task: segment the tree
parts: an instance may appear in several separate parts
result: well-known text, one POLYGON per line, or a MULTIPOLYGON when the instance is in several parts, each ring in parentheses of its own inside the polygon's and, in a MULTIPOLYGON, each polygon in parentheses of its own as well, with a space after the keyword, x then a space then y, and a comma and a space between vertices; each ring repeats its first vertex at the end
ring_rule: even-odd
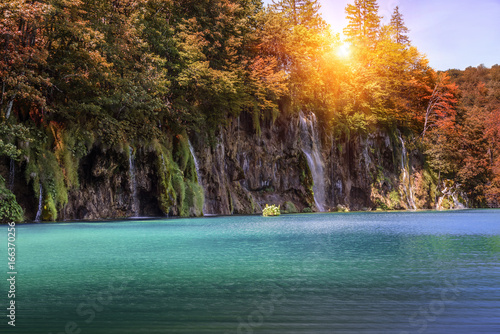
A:
POLYGON ((378 9, 379 7, 376 0, 355 0, 353 4, 348 4, 345 9, 349 22, 347 26, 344 30, 344 34, 352 44, 363 47, 373 48, 376 44, 380 26, 380 17, 378 14, 378 9))
POLYGON ((432 91, 427 85, 427 90, 431 94, 425 97, 428 101, 428 102, 424 118, 424 125, 422 135, 424 139, 426 132, 431 126, 437 126, 442 130, 452 127, 452 123, 455 121, 456 110, 455 105, 457 101, 458 86, 450 81, 449 77, 446 72, 437 73, 435 81, 432 91))
POLYGON ((488 148, 487 152, 489 156, 491 165, 491 174, 488 180, 485 191, 486 199, 489 206, 494 207, 500 207, 500 106, 488 115, 486 126, 485 137, 488 142, 488 148))
POLYGON ((14 110, 30 116, 37 121, 41 119, 46 108, 45 92, 50 85, 50 81, 42 71, 48 55, 47 48, 47 40, 43 30, 44 17, 51 10, 51 6, 37 1, 15 0, 7 0, 0 3, 0 78, 1 92, 0 107, 5 118, 9 119, 14 110))
POLYGON ((308 29, 321 30, 325 28, 325 21, 320 17, 319 12, 321 6, 318 0, 273 0, 271 7, 273 11, 279 12, 286 20, 286 24, 288 27, 301 25, 308 28, 308 29))
POLYGON ((403 45, 408 46, 410 45, 410 41, 408 35, 409 29, 405 26, 403 18, 403 15, 399 12, 399 8, 400 7, 396 6, 392 15, 391 18, 390 26, 392 27, 394 35, 394 41, 399 44, 403 45))
POLYGON ((496 65, 490 69, 481 65, 477 67, 469 67, 464 71, 452 71, 454 80, 459 86, 461 93, 457 118, 458 118, 461 131, 458 143, 458 155, 457 162, 459 166, 456 177, 460 182, 470 198, 476 205, 498 207, 500 190, 500 138, 500 100, 499 96, 500 66, 496 65))
POLYGON ((335 40, 327 28, 326 24, 319 14, 319 6, 316 0, 293 1, 287 0, 275 1, 271 7, 272 30, 277 31, 280 39, 275 41, 276 48, 279 52, 278 58, 280 67, 288 76, 288 100, 291 105, 291 110, 296 112, 300 109, 313 109, 317 107, 318 97, 324 86, 321 78, 322 74, 321 64, 324 54, 331 50, 331 45, 335 40))

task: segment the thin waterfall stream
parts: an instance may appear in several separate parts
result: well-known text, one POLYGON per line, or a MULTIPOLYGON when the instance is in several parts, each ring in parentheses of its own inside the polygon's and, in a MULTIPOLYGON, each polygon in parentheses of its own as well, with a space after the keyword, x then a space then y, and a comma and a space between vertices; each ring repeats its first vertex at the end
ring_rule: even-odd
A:
POLYGON ((450 209, 455 209, 453 210, 461 209, 465 209, 468 207, 458 200, 457 195, 457 194, 463 196, 463 193, 459 193, 458 187, 456 185, 449 187, 445 185, 443 190, 441 191, 442 195, 438 197, 436 206, 437 210, 450 209), (453 206, 446 206, 444 205, 445 199, 450 199, 450 197, 453 202, 453 206))
POLYGON ((324 170, 323 162, 321 152, 321 145, 317 129, 317 120, 315 114, 311 112, 307 117, 300 111, 299 118, 301 134, 300 133, 301 141, 301 147, 302 151, 306 156, 308 165, 311 172, 314 183, 313 188, 314 196, 314 200, 318 210, 322 212, 325 211, 325 193, 324 170))
MULTIPOLYGON (((190 141, 188 139, 189 148, 191 155, 192 155, 195 166, 196 173, 197 175, 197 179, 198 183, 203 190, 203 194, 205 198, 205 189, 200 175, 199 164, 197 159, 195 153, 194 149, 190 141)), ((206 203, 204 200, 204 204, 202 210, 202 214, 205 215, 206 211, 206 203)))
POLYGON ((35 221, 37 222, 41 221, 42 210, 43 200, 43 188, 41 183, 40 182, 39 189, 39 201, 38 210, 36 214, 35 221))
POLYGON ((135 173, 135 165, 132 146, 131 148, 129 145, 129 165, 130 179, 132 198, 132 210, 134 213, 134 217, 139 217, 140 212, 139 207, 139 202, 137 194, 137 185, 135 173))
POLYGON ((407 200, 408 210, 417 210, 416 203, 415 204, 414 198, 409 171, 409 167, 407 159, 407 152, 405 144, 401 134, 399 134, 399 137, 402 147, 401 168, 403 173, 403 189, 407 200))

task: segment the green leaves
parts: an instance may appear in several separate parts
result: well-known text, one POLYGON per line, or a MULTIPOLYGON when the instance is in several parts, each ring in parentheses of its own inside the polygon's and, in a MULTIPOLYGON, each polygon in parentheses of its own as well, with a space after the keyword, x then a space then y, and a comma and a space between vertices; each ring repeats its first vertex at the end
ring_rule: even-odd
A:
POLYGON ((354 0, 354 4, 348 4, 345 10, 347 15, 346 16, 349 21, 348 26, 344 29, 344 33, 352 44, 364 47, 373 48, 376 44, 380 26, 380 20, 381 18, 378 14, 378 9, 379 7, 376 0, 354 0))
POLYGON ((5 181, 1 175, 0 178, 0 222, 5 223, 14 221, 15 222, 20 222, 24 219, 23 215, 24 215, 23 211, 19 204, 17 203, 15 195, 11 191, 5 187, 5 181))
POLYGON ((21 124, 11 124, 3 121, 0 125, 0 156, 6 156, 12 159, 17 160, 19 159, 23 151, 17 147, 21 146, 21 145, 32 141, 28 128, 21 124))

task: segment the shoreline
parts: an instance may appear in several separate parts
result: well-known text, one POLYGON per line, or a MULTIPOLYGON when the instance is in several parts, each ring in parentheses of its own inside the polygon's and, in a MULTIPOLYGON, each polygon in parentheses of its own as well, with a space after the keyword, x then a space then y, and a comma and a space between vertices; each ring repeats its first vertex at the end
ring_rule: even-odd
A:
MULTIPOLYGON (((245 217, 258 216, 262 217, 262 214, 235 214, 231 215, 206 215, 198 217, 187 217, 173 216, 169 217, 165 216, 151 217, 128 217, 93 220, 71 220, 49 221, 27 221, 16 223, 16 225, 56 224, 69 223, 105 223, 124 222, 128 221, 132 222, 137 221, 168 220, 213 218, 226 217, 245 217)), ((307 215, 330 214, 341 214, 346 215, 351 214, 370 213, 374 214, 397 213, 443 213, 467 211, 473 211, 496 210, 500 211, 500 208, 464 208, 462 209, 457 209, 439 210, 433 209, 411 210, 364 210, 343 212, 339 211, 314 212, 306 213, 282 213, 281 216, 294 215, 307 215)), ((0 225, 9 225, 7 223, 0 225)), ((264 217, 267 218, 274 218, 272 217, 264 217)))

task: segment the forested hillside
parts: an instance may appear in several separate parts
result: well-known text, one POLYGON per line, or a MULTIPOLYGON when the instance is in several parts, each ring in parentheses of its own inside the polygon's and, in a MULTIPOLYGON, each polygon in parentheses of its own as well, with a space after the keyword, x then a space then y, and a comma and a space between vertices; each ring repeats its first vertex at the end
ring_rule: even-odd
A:
POLYGON ((43 220, 121 217, 135 215, 201 215, 208 202, 215 213, 254 213, 269 199, 299 210, 319 210, 311 177, 315 172, 307 162, 306 149, 298 149, 300 121, 314 115, 314 131, 318 132, 325 172, 325 210, 341 204, 353 209, 448 208, 446 196, 460 195, 460 203, 478 207, 498 207, 500 200, 500 66, 437 72, 410 42, 402 13, 396 7, 388 24, 382 24, 376 0, 356 0, 345 8, 349 24, 344 31, 346 42, 321 19, 317 0, 277 0, 267 8, 258 0, 4 0, 0 5, 0 160, 0 220, 38 219, 43 220), (367 168, 355 196, 351 186, 358 154, 365 145, 363 158, 367 168), (385 142, 391 150, 380 154, 369 144, 385 142), (251 147, 237 146, 246 138, 259 144, 263 152, 251 147), (253 151, 261 153, 257 160, 237 155, 253 151), (277 157, 270 168, 265 164, 270 155, 277 157), (395 145, 402 145, 403 153, 408 159, 396 152, 395 145), (286 181, 272 174, 290 174, 286 181), (219 176, 215 166, 226 172, 219 176), (372 154, 381 157, 375 163, 372 154), (341 197, 360 200, 345 201, 341 197))

